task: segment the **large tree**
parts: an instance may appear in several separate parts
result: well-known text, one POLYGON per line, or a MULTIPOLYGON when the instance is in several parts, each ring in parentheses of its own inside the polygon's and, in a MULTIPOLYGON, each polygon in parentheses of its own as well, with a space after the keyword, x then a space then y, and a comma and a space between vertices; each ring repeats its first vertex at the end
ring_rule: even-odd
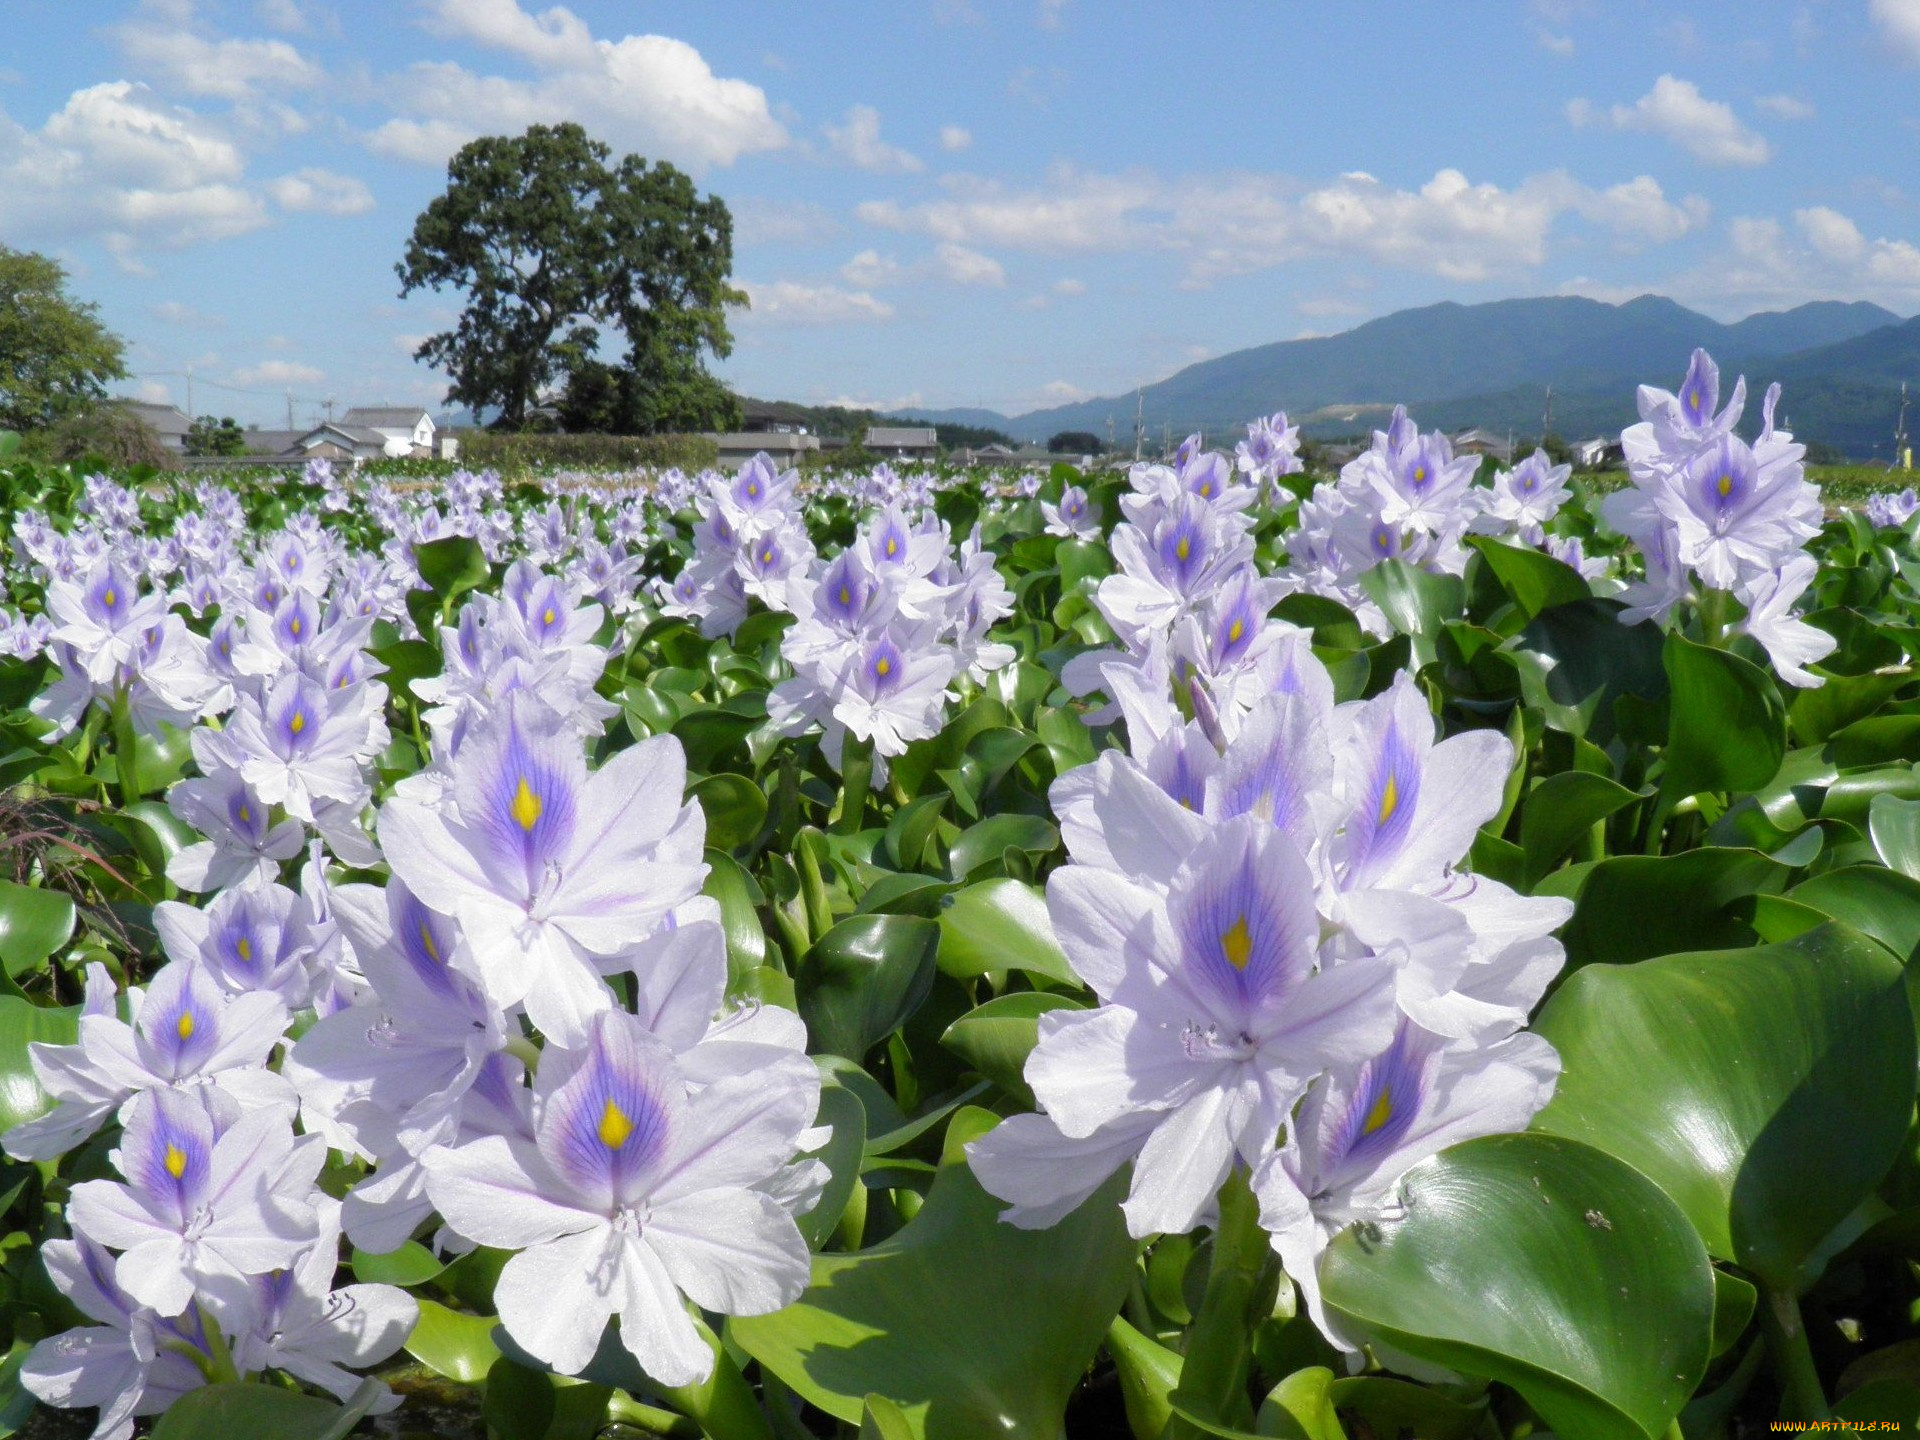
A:
POLYGON ((95 306, 74 300, 66 293, 64 268, 47 256, 0 247, 0 429, 32 430, 92 408, 103 396, 106 382, 126 377, 123 343, 99 322, 95 306))
POLYGON ((571 427, 645 431, 710 424, 734 403, 705 370, 706 352, 723 358, 732 348, 725 307, 745 303, 745 295, 728 284, 732 261, 731 216, 719 197, 701 197, 690 179, 669 164, 628 156, 609 166, 610 149, 571 124, 532 127, 520 137, 486 137, 463 147, 450 163, 447 190, 418 217, 399 272, 403 296, 420 287, 464 290, 467 303, 454 330, 430 336, 414 353, 453 376, 449 399, 475 408, 498 407, 504 427, 519 428, 541 396, 567 381, 563 413, 571 427), (612 326, 627 343, 620 366, 601 358, 602 327, 612 326))

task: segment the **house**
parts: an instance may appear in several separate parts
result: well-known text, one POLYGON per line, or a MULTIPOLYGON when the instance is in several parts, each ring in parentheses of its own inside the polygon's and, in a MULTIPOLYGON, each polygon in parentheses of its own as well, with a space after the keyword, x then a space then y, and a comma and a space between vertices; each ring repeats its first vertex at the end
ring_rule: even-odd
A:
POLYGON ((376 432, 383 436, 385 456, 406 457, 431 458, 437 454, 434 442, 436 428, 430 415, 420 407, 371 406, 349 408, 339 422, 345 427, 376 432))
POLYGON ((797 406, 781 402, 769 402, 742 398, 742 416, 741 433, 805 435, 811 433, 812 425, 806 412, 797 406))
POLYGON ((708 435, 718 446, 720 468, 732 471, 739 469, 757 453, 766 452, 778 468, 785 469, 798 464, 803 454, 821 449, 819 438, 810 435, 784 432, 732 432, 708 435))
POLYGON ((1460 432, 1451 437, 1452 446, 1456 455, 1481 455, 1490 456, 1503 465, 1510 465, 1512 461, 1512 445, 1510 439, 1480 428, 1471 428, 1460 432))
POLYGON ((136 418, 153 433, 164 448, 175 453, 185 453, 186 438, 192 424, 191 418, 174 405, 130 400, 118 401, 122 408, 136 418))
POLYGON ((273 430, 248 428, 244 435, 248 456, 281 458, 288 455, 309 432, 297 430, 273 430))
POLYGON ((278 454, 278 458, 299 461, 318 458, 340 461, 375 460, 391 455, 389 435, 377 429, 339 422, 328 422, 300 435, 289 447, 278 454))
POLYGON ((938 458, 940 448, 936 428, 929 427, 872 426, 866 431, 864 446, 868 451, 882 458, 931 461, 938 458))
POLYGON ((1618 438, 1599 437, 1578 442, 1571 448, 1575 467, 1584 470, 1602 469, 1612 465, 1624 463, 1623 448, 1618 438))

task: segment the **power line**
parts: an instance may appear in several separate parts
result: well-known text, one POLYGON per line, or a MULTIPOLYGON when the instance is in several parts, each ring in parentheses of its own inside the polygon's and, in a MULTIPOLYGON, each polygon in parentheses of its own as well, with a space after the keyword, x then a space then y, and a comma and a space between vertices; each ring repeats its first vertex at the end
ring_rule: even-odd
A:
POLYGON ((205 386, 230 392, 277 399, 288 397, 302 404, 322 406, 330 402, 322 398, 295 394, 291 391, 269 390, 235 385, 209 380, 203 375, 197 375, 187 371, 154 371, 150 372, 134 372, 131 378, 143 379, 154 378, 180 378, 188 381, 195 386, 205 386))

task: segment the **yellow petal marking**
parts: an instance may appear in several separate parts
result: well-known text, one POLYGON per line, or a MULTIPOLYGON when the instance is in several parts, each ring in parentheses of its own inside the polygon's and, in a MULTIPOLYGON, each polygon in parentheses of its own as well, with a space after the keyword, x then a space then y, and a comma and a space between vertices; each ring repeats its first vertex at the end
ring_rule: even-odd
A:
POLYGON ((290 633, 297 638, 302 632, 302 620, 297 616, 290 618, 289 625, 290 633))
POLYGON ((850 587, 843 585, 839 591, 839 602, 843 607, 850 605, 850 587))
POLYGON ((1733 481, 1730 474, 1722 474, 1717 483, 1716 487, 1719 495, 1723 498, 1729 496, 1733 486, 1733 481))
POLYGON ((1237 617, 1229 628, 1227 637, 1230 644, 1237 644, 1244 632, 1244 621, 1237 617))
POLYGON ((634 1131, 633 1123, 614 1100, 608 1099, 605 1104, 597 1131, 599 1139, 610 1151, 619 1151, 634 1131))
POLYGON ((1222 950, 1229 964, 1236 970, 1244 971, 1250 960, 1253 947, 1253 941, 1246 918, 1242 914, 1221 937, 1222 950))
POLYGON ((883 679, 891 673, 892 662, 884 656, 875 661, 875 674, 883 679))
POLYGON ((1175 548, 1175 553, 1178 560, 1183 563, 1189 559, 1191 551, 1191 540, 1183 535, 1178 541, 1175 548))
POLYGON ((1396 811, 1398 804, 1397 778, 1389 772, 1381 797, 1376 825, 1385 825, 1396 811))
POLYGON ((108 588, 103 594, 103 602, 106 607, 110 609, 114 607, 117 603, 117 594, 116 590, 112 588, 108 588))
POLYGON ((898 543, 897 539, 890 537, 886 544, 886 555, 891 558, 897 553, 898 547, 898 543))
POLYGON ((288 723, 289 732, 295 736, 303 733, 307 722, 303 711, 297 709, 293 714, 288 723))
POLYGON ((1362 1131, 1363 1135, 1371 1135, 1389 1123, 1393 1115, 1391 1088, 1383 1087, 1378 1097, 1369 1111, 1365 1120, 1362 1131))
POLYGON ((423 919, 419 926, 419 935, 424 949, 431 959, 438 964, 445 964, 428 924, 423 919))
POLYGON ((550 605, 543 611, 542 620, 542 624, 546 626, 554 625, 556 616, 555 611, 550 605))
POLYGON ((1416 466, 1413 476, 1414 483, 1417 485, 1425 483, 1426 477, 1426 471, 1424 466, 1416 466))
POLYGON ((238 957, 243 963, 251 963, 252 955, 252 945, 249 937, 243 936, 236 942, 235 950, 238 957))
POLYGON ((190 1040, 195 1030, 195 1021, 191 1010, 183 1010, 177 1022, 176 1028, 178 1037, 181 1041, 190 1040))
POLYGON ((538 821, 542 813, 542 802, 523 776, 519 781, 510 809, 511 816, 524 832, 530 832, 538 821))
POLYGON ((251 817, 250 806, 243 804, 237 812, 239 820, 244 824, 251 824, 251 817))
POLYGON ((165 1149, 164 1166, 170 1176, 177 1180, 183 1177, 187 1164, 187 1155, 170 1142, 165 1149))

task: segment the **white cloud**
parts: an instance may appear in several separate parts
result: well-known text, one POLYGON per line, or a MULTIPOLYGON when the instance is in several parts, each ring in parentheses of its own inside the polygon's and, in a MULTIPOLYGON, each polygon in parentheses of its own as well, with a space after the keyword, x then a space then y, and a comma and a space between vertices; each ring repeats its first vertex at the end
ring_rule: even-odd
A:
POLYGON ((183 302, 167 301, 154 306, 152 312, 155 317, 165 323, 195 329, 221 329, 226 323, 224 317, 204 313, 183 302))
POLYGON ((912 206, 877 200, 857 207, 858 218, 877 227, 928 234, 946 242, 1055 253, 1161 249, 1186 256, 1186 284, 1197 285, 1310 257, 1364 255, 1389 265, 1471 282, 1531 268, 1545 261, 1550 236, 1561 218, 1574 214, 1629 246, 1670 242, 1706 223, 1707 205, 1695 197, 1673 204, 1649 176, 1597 191, 1558 171, 1531 177, 1511 189, 1470 182, 1459 170, 1443 169, 1417 191, 1400 190, 1358 171, 1307 191, 1281 177, 1258 174, 1200 176, 1169 182, 1142 171, 1104 177, 1058 167, 1043 189, 1019 192, 968 175, 945 178, 948 197, 912 206))
POLYGON ((296 362, 274 359, 235 371, 232 377, 236 383, 248 386, 317 385, 326 379, 325 372, 314 367, 296 362))
POLYGON ((1045 406, 1054 406, 1075 403, 1094 398, 1094 393, 1069 382, 1057 380, 1043 385, 1039 393, 1040 403, 1045 406))
POLYGON ((1557 57, 1563 59, 1572 58, 1575 53, 1575 42, 1570 35, 1557 34, 1540 27, 1535 33, 1537 41, 1541 47, 1557 57))
POLYGON ((325 80, 324 72, 285 40, 255 39, 209 39, 173 25, 138 23, 120 27, 115 36, 130 62, 165 86, 196 96, 243 102, 263 92, 314 88, 325 80))
POLYGON ((916 173, 925 168, 920 159, 904 149, 889 144, 880 137, 880 113, 871 105, 855 104, 849 108, 842 124, 823 126, 829 149, 836 156, 859 169, 877 173, 916 173))
POLYGON ((267 224, 269 216, 262 198, 241 186, 246 165, 239 149, 189 110, 159 104, 145 87, 119 80, 76 91, 39 131, 29 132, 0 114, 0 193, 7 197, 0 228, 9 238, 64 239, 92 236, 102 241, 126 269, 142 272, 136 253, 143 246, 180 247, 242 234, 267 224))
POLYGON ((831 285, 818 285, 789 281, 763 283, 740 281, 740 287, 748 293, 751 308, 737 321, 742 325, 761 324, 808 326, 884 322, 893 318, 895 308, 863 290, 847 290, 831 285))
POLYGON ((1672 281, 1670 293, 1718 303, 1730 310, 1791 306, 1815 299, 1870 300, 1904 312, 1920 306, 1920 248, 1905 239, 1868 238, 1851 218, 1828 207, 1818 206, 1794 211, 1791 226, 1771 217, 1738 216, 1728 225, 1728 247, 1695 270, 1672 281))
POLYGON ((1920 62, 1920 0, 1871 0, 1869 11, 1887 39, 1909 61, 1920 62))
POLYGON ((1004 268, 992 257, 951 242, 940 244, 931 256, 911 266, 904 264, 871 248, 861 251, 840 268, 840 277, 860 290, 878 289, 934 278, 959 286, 1002 286, 1006 278, 1004 268))
POLYGON ((628 35, 616 41, 596 39, 574 13, 558 5, 535 18, 512 0, 430 0, 431 24, 442 34, 507 53, 537 72, 531 80, 482 75, 450 62, 418 62, 384 88, 399 114, 366 137, 373 149, 399 159, 437 165, 476 135, 518 132, 533 124, 574 120, 618 150, 662 158, 695 170, 730 165, 742 154, 778 149, 790 143, 786 130, 771 114, 765 92, 747 81, 717 77, 698 50, 682 41, 658 35, 628 35))
POLYGON ((939 132, 939 142, 942 149, 950 153, 957 153, 970 148, 973 142, 973 136, 967 128, 956 125, 943 125, 939 132))
POLYGON ((375 208, 374 197, 366 185, 358 179, 317 168, 308 168, 270 181, 266 189, 276 204, 285 211, 343 216, 362 214, 375 208))
POLYGON ((172 394, 170 388, 165 382, 157 380, 147 380, 139 383, 134 387, 133 395, 136 399, 155 404, 172 404, 172 394))
POLYGON ((1037 19, 1038 24, 1042 29, 1059 30, 1063 28, 1064 16, 1069 0, 1039 0, 1037 19))
POLYGON ((296 0, 256 0, 255 13, 264 24, 288 34, 306 34, 312 27, 296 0))
POLYGON ((1745 125, 1726 103, 1706 99, 1694 83, 1663 73, 1650 91, 1631 106, 1615 105, 1604 113, 1582 98, 1567 105, 1568 119, 1577 126, 1606 123, 1616 130, 1638 131, 1663 136, 1705 164, 1719 166, 1756 166, 1768 162, 1772 153, 1768 141, 1745 125))
POLYGON ((1755 103, 1757 108, 1776 118, 1791 121, 1807 120, 1815 117, 1816 109, 1811 103, 1789 94, 1782 93, 1757 97, 1755 103))
POLYGON ((1050 288, 1057 295, 1068 297, 1075 297, 1085 294, 1088 288, 1084 282, 1076 278, 1066 277, 1055 281, 1050 288))
POLYGON ((760 197, 744 196, 728 200, 734 223, 734 238, 737 246, 772 244, 815 244, 836 237, 843 227, 824 207, 813 201, 765 199, 760 197))

